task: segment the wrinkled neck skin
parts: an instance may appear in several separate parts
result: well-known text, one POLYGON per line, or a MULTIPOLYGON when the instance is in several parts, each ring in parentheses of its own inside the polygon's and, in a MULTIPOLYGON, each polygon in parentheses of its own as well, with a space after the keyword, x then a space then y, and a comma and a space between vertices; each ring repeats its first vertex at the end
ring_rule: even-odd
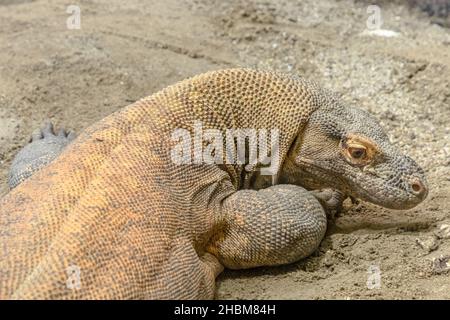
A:
POLYGON ((302 160, 300 154, 303 141, 302 135, 300 135, 294 142, 283 164, 278 177, 278 183, 283 184, 292 184, 300 186, 308 190, 316 190, 326 188, 331 188, 339 190, 347 194, 349 190, 345 188, 344 189, 345 183, 331 172, 328 173, 317 169, 313 162, 306 158, 302 160))
POLYGON ((315 170, 314 166, 307 165, 306 163, 297 163, 296 158, 300 151, 302 141, 301 134, 294 142, 282 165, 277 177, 267 176, 260 175, 258 172, 255 172, 249 182, 247 188, 257 190, 265 188, 275 184, 291 184, 300 186, 308 190, 315 190, 325 188, 330 188, 337 189, 335 185, 330 185, 326 183, 328 177, 324 176, 321 180, 317 176, 321 174, 315 170))
POLYGON ((316 175, 312 168, 308 168, 308 166, 301 166, 296 163, 293 158, 289 157, 286 159, 278 178, 278 183, 283 184, 292 184, 300 186, 308 190, 315 190, 325 188, 334 188, 333 186, 329 185, 318 180, 316 175))

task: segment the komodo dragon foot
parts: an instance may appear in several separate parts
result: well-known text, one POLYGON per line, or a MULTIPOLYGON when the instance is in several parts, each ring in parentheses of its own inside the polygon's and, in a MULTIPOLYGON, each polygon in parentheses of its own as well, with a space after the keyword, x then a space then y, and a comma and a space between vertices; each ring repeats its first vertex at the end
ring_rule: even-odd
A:
POLYGON ((74 133, 61 128, 58 133, 55 133, 53 124, 48 119, 41 128, 34 131, 31 137, 29 144, 22 148, 14 158, 10 169, 8 183, 10 188, 12 189, 28 178, 34 173, 54 160, 62 151, 75 137, 74 133))
POLYGON ((317 198, 324 208, 326 212, 329 219, 334 220, 342 211, 343 203, 347 196, 340 191, 328 188, 324 189, 314 190, 310 192, 317 198))

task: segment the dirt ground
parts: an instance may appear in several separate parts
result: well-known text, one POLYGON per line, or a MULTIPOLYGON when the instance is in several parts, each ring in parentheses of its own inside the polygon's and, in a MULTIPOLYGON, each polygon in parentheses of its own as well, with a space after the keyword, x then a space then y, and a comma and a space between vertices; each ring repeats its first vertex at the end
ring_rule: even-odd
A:
POLYGON ((397 33, 375 32, 367 28, 369 2, 341 0, 264 1, 180 0, 77 1, 81 11, 81 29, 68 29, 66 21, 71 14, 66 11, 71 2, 56 0, 0 0, 0 194, 7 193, 6 176, 8 167, 17 150, 26 143, 32 130, 49 117, 59 125, 79 131, 112 112, 179 80, 208 70, 238 66, 258 67, 299 74, 339 93, 346 102, 370 111, 378 117, 398 147, 410 154, 426 170, 430 191, 427 201, 409 211, 388 210, 366 203, 346 204, 346 211, 334 222, 330 222, 327 235, 314 256, 289 266, 238 271, 225 271, 218 279, 217 298, 226 299, 450 299, 450 95, 450 30, 445 19, 436 14, 431 18, 425 13, 411 9, 401 1, 378 1, 383 21, 381 28, 397 33))

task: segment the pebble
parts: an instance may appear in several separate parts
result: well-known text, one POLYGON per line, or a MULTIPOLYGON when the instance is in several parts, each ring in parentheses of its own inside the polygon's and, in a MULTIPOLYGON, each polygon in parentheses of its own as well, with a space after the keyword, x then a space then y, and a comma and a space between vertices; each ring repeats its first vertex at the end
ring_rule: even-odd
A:
POLYGON ((432 265, 433 272, 438 274, 441 273, 446 272, 450 270, 450 256, 448 256, 440 255, 439 257, 435 258, 432 259, 432 261, 433 267, 432 265))
POLYGON ((334 262, 333 251, 329 250, 327 251, 326 251, 323 262, 326 267, 330 267, 334 265, 334 262))
POLYGON ((435 250, 439 247, 439 243, 436 237, 435 236, 431 236, 427 238, 423 240, 422 240, 418 238, 416 239, 416 243, 421 247, 428 252, 434 251, 435 250))
POLYGON ((438 230, 435 233, 436 236, 440 239, 449 239, 450 237, 450 225, 446 224, 441 224, 443 225, 440 225, 438 230))

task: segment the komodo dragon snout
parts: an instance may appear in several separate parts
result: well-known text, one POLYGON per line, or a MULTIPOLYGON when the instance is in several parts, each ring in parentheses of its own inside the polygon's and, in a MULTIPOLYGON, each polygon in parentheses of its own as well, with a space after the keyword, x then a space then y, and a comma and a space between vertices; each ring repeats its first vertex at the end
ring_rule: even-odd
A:
POLYGON ((412 159, 401 152, 399 148, 391 144, 387 136, 378 122, 372 115, 360 109, 345 107, 335 107, 341 103, 337 100, 331 103, 332 107, 320 108, 312 115, 302 135, 301 140, 297 142, 297 150, 293 161, 313 188, 324 187, 329 187, 339 190, 348 195, 392 209, 408 209, 414 207, 425 199, 428 193, 428 189, 424 172, 412 159))

